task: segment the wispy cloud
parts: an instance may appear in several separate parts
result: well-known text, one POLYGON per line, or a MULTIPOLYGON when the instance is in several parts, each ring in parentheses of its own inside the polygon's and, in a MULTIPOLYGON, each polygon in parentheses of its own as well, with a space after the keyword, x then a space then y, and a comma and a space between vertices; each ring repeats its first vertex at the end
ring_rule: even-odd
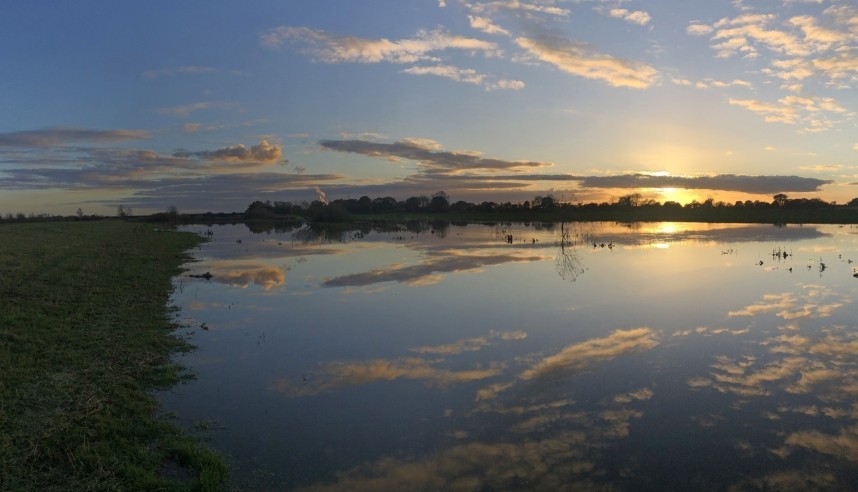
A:
POLYGON ((204 101, 200 102, 170 107, 162 107, 155 110, 159 113, 164 114, 169 114, 183 117, 197 111, 225 107, 229 105, 228 103, 221 101, 204 101))
POLYGON ((571 12, 567 9, 555 6, 553 0, 532 1, 512 0, 490 0, 464 4, 474 13, 483 14, 496 13, 500 11, 508 11, 515 12, 527 15, 542 14, 555 17, 567 17, 571 12))
POLYGON ((486 17, 477 16, 473 15, 469 15, 468 17, 471 28, 475 29, 488 34, 495 34, 509 36, 511 32, 497 25, 490 19, 486 17))
POLYGON ((139 130, 101 130, 73 127, 53 127, 45 129, 0 133, 0 147, 40 148, 58 146, 73 143, 112 143, 124 141, 142 140, 150 138, 150 132, 139 130))
POLYGON ((182 66, 165 68, 145 71, 142 75, 147 78, 152 79, 167 76, 171 76, 183 74, 198 74, 211 73, 216 71, 216 69, 212 67, 191 65, 182 66))
POLYGON ((838 115, 847 112, 831 97, 805 97, 793 95, 779 99, 774 103, 750 99, 729 99, 729 104, 738 106, 763 116, 766 122, 770 122, 790 124, 803 123, 805 126, 804 131, 813 132, 830 128, 833 123, 829 118, 828 114, 838 115))
POLYGON ((711 176, 663 176, 644 174, 627 174, 612 176, 591 176, 577 178, 582 187, 635 189, 640 188, 664 188, 705 189, 741 192, 755 194, 768 194, 782 192, 804 192, 819 191, 821 186, 833 183, 833 181, 795 176, 750 176, 727 174, 723 174, 711 176))
POLYGON ((416 161, 426 168, 441 173, 450 173, 463 170, 490 170, 549 167, 552 163, 529 161, 513 161, 480 157, 479 152, 448 151, 440 150, 436 141, 429 144, 427 140, 411 140, 406 139, 391 143, 381 143, 362 140, 324 140, 319 142, 323 149, 360 154, 373 157, 392 158, 400 158, 416 161))
POLYGON ((402 73, 414 75, 433 75, 450 79, 456 81, 468 83, 483 86, 486 90, 503 89, 519 90, 525 87, 525 83, 517 80, 494 80, 494 77, 479 73, 473 69, 466 69, 448 65, 436 65, 432 66, 417 66, 402 70, 402 73))
POLYGON ((551 64, 563 72, 582 77, 602 81, 614 87, 648 88, 658 81, 658 70, 644 63, 624 59, 593 51, 588 45, 570 40, 559 35, 546 33, 531 37, 520 37, 515 40, 516 44, 525 50, 532 59, 551 64))
POLYGON ((421 30, 414 37, 399 40, 379 39, 370 39, 347 36, 336 36, 320 30, 303 27, 282 26, 261 34, 260 41, 263 45, 272 48, 276 48, 288 43, 293 44, 316 60, 327 63, 355 62, 360 63, 412 63, 422 61, 438 61, 431 53, 452 49, 483 53, 490 56, 499 54, 499 47, 494 43, 452 34, 440 29, 431 31, 421 30))

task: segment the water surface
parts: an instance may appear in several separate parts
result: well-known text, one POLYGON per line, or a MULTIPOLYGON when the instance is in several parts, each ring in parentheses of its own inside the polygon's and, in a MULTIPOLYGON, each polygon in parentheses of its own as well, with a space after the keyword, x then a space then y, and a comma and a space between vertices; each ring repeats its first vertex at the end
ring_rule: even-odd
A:
MULTIPOLYGON (((855 304, 858 228, 851 226, 787 226, 731 224, 452 224, 427 222, 337 231, 320 229, 269 230, 241 225, 211 227, 213 240, 197 250, 189 274, 211 273, 211 280, 182 276, 174 299, 196 350, 180 358, 197 373, 197 379, 160 397, 187 427, 205 423, 205 434, 232 462, 235 488, 250 490, 460 490, 671 489, 675 490, 858 489, 858 330, 855 304)), ((189 226, 187 230, 204 233, 206 226, 189 226)))

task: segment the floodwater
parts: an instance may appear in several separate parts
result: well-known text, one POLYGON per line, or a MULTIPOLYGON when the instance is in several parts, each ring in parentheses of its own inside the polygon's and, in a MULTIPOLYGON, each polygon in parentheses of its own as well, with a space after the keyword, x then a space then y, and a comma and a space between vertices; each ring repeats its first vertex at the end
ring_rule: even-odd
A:
POLYGON ((214 233, 179 279, 174 299, 186 334, 198 349, 179 358, 198 378, 158 396, 179 423, 204 437, 231 462, 236 490, 560 490, 573 489, 664 490, 858 490, 858 315, 854 301, 858 287, 858 226, 653 223, 485 224, 456 225, 426 222, 357 230, 252 230, 247 226, 189 226, 185 230, 214 233), (212 279, 188 277, 210 272, 212 279))

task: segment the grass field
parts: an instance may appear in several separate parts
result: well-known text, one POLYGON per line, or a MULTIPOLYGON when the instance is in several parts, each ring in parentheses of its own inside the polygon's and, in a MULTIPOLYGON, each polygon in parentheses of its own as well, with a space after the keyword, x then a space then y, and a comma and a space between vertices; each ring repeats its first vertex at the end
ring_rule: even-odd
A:
POLYGON ((186 258, 185 252, 201 240, 193 234, 158 231, 151 225, 111 220, 89 222, 64 222, 0 225, 0 490, 221 490, 227 485, 227 469, 223 459, 164 419, 156 417, 157 405, 151 390, 172 386, 188 375, 170 361, 170 353, 191 348, 171 333, 174 327, 169 306, 170 281, 186 258))

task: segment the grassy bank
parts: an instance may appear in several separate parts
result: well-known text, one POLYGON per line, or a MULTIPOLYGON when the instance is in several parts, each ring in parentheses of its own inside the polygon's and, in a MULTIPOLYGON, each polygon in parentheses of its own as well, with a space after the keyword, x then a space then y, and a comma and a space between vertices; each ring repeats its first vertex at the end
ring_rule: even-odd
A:
POLYGON ((116 221, 0 224, 0 434, 0 490, 217 490, 225 487, 227 472, 223 459, 155 415, 158 406, 150 391, 176 384, 184 375, 181 368, 170 363, 169 354, 191 347, 171 335, 173 326, 168 305, 171 277, 179 273, 185 251, 201 241, 195 235, 156 231, 152 225, 116 221))

